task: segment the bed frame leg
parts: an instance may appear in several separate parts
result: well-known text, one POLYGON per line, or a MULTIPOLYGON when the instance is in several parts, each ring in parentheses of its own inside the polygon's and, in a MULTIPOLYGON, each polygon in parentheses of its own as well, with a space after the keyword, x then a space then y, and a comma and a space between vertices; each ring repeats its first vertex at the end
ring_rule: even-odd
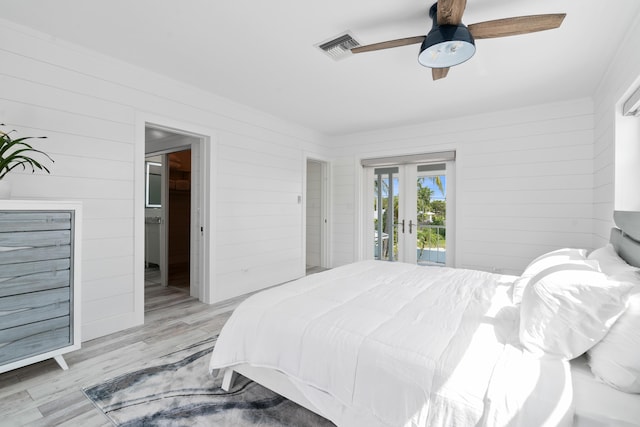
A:
POLYGON ((237 373, 231 368, 227 368, 224 374, 224 375, 221 387, 223 390, 228 392, 232 387, 236 379, 237 375, 237 373))

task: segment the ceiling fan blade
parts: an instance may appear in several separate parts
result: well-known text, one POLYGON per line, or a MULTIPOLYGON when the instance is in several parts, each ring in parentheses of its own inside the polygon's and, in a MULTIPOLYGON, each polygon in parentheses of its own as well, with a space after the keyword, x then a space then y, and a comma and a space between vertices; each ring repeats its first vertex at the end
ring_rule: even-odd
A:
POLYGON ((421 43, 425 40, 425 36, 415 36, 406 38, 387 41, 358 47, 351 49, 351 53, 360 53, 379 50, 398 47, 415 44, 421 43))
POLYGON ((437 5, 437 21, 438 25, 459 25, 462 21, 462 16, 466 6, 466 0, 438 0, 437 5))
POLYGON ((432 77, 434 81, 437 80, 444 78, 447 76, 449 70, 448 66, 447 68, 432 68, 432 77))
POLYGON ((482 22, 474 24, 468 25, 469 30, 475 39, 482 39, 502 37, 524 34, 558 28, 562 23, 567 14, 546 14, 544 15, 521 16, 482 22))

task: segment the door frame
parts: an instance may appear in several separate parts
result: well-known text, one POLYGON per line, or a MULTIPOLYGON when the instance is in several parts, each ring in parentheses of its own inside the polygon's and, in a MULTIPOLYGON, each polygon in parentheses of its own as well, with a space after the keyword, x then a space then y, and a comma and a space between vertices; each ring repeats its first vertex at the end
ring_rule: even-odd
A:
POLYGON ((305 154, 303 157, 303 172, 301 213, 302 219, 302 234, 301 250, 303 254, 301 267, 303 272, 302 275, 306 275, 306 248, 307 238, 306 234, 307 218, 307 166, 309 161, 318 163, 320 164, 321 184, 321 198, 320 202, 321 206, 321 217, 322 215, 320 238, 320 267, 325 268, 331 268, 332 263, 330 246, 331 222, 329 218, 331 197, 330 192, 331 173, 330 172, 330 163, 327 159, 314 155, 305 154))
MULTIPOLYGON (((216 290, 215 269, 215 250, 212 235, 216 223, 215 210, 211 207, 215 205, 215 174, 210 173, 214 165, 217 146, 215 130, 170 118, 144 113, 137 113, 135 122, 136 142, 135 148, 134 208, 134 313, 137 323, 144 324, 144 266, 145 210, 145 130, 148 126, 199 138, 199 142, 192 147, 192 168, 197 165, 199 172, 198 188, 192 191, 199 200, 199 206, 192 210, 192 233, 195 228, 197 238, 192 244, 197 245, 195 275, 198 281, 198 299, 207 304, 214 302, 216 290)), ((194 202, 192 196, 192 208, 194 202)))
MULTIPOLYGON (((359 201, 360 205, 358 211, 355 237, 359 251, 359 260, 375 258, 372 250, 374 243, 374 233, 368 232, 371 221, 371 206, 373 206, 373 194, 369 191, 374 176, 373 169, 386 166, 364 166, 357 164, 361 169, 359 186, 361 196, 359 201)), ((446 165, 445 173, 447 185, 447 202, 446 206, 447 230, 447 253, 445 266, 454 268, 456 264, 456 221, 455 160, 435 161, 434 163, 442 163, 446 165)), ((413 250, 407 248, 408 244, 405 239, 399 236, 398 243, 405 250, 413 250)), ((407 181, 406 173, 402 175, 400 185, 400 189, 406 189, 408 184, 403 181, 407 181)), ((400 203, 399 208, 399 217, 407 217, 403 210, 407 203, 400 203)), ((408 164, 389 164, 388 167, 397 166, 402 170, 408 164)), ((409 203, 414 203, 416 195, 411 194, 409 203)), ((423 162, 415 163, 416 167, 423 162)), ((416 214, 412 212, 411 217, 416 214)), ((416 180, 409 179, 413 182, 416 180)))
POLYGON ((189 208, 190 224, 190 237, 189 276, 190 280, 189 295, 199 299, 203 292, 202 260, 200 255, 203 249, 201 235, 198 230, 202 221, 199 214, 202 196, 199 191, 202 187, 201 167, 199 154, 205 142, 204 136, 161 126, 146 124, 145 129, 156 129, 166 131, 176 135, 192 138, 190 143, 170 143, 164 144, 157 150, 146 151, 146 140, 145 144, 145 156, 162 156, 163 179, 161 188, 162 194, 162 208, 163 212, 160 235, 160 258, 161 280, 162 286, 168 286, 169 234, 170 221, 166 219, 170 208, 169 177, 170 168, 168 162, 169 154, 182 151, 190 150, 191 166, 190 186, 191 200, 189 208))

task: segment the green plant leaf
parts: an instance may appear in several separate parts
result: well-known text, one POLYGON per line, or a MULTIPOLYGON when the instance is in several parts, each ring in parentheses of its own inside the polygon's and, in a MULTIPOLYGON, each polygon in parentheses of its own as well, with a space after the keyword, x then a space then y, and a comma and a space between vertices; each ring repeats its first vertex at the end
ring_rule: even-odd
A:
POLYGON ((23 170, 30 168, 32 173, 38 170, 44 171, 50 173, 49 169, 39 161, 32 157, 33 154, 39 155, 53 162, 53 160, 49 155, 42 151, 34 148, 28 143, 24 141, 31 139, 38 139, 47 137, 24 137, 12 139, 10 134, 15 131, 6 132, 0 131, 0 180, 4 178, 11 171, 18 167, 22 167, 23 170))

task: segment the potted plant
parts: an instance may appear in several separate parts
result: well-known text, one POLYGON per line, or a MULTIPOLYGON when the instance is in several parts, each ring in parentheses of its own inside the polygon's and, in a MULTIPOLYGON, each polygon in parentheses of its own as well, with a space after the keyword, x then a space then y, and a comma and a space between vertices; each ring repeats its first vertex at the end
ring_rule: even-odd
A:
POLYGON ((20 166, 24 170, 30 168, 32 173, 37 169, 50 173, 49 169, 39 161, 31 156, 34 154, 40 155, 53 162, 50 156, 43 152, 34 148, 26 141, 30 139, 41 138, 47 137, 32 137, 12 138, 11 135, 15 130, 7 132, 0 131, 0 199, 9 197, 11 192, 10 184, 4 179, 8 173, 20 166))

